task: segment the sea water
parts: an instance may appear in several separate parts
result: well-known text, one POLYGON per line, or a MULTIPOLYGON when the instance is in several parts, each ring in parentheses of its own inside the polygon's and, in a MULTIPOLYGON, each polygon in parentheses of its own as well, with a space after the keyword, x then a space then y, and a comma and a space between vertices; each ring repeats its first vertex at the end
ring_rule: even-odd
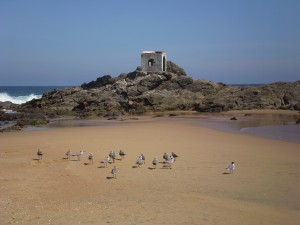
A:
POLYGON ((4 102, 9 101, 15 104, 22 104, 29 101, 33 99, 40 99, 44 93, 52 91, 56 89, 62 89, 69 88, 66 86, 0 86, 0 102, 4 102))

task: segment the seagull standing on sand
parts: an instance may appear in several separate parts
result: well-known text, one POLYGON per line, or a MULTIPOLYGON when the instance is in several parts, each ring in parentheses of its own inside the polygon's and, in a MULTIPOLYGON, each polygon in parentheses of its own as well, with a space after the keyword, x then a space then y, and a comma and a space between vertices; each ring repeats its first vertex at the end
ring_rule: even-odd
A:
POLYGON ((113 178, 116 179, 116 175, 119 169, 115 166, 114 166, 111 172, 113 174, 113 178))
POLYGON ((43 155, 43 151, 40 149, 38 149, 37 154, 37 155, 40 161, 41 160, 42 160, 43 155))
POLYGON ((174 162, 178 156, 176 153, 172 152, 172 154, 171 154, 174 158, 174 162))
POLYGON ((100 162, 105 166, 103 167, 107 168, 107 164, 109 163, 110 157, 108 156, 103 160, 100 162))
POLYGON ((158 162, 157 157, 155 157, 152 162, 152 163, 154 167, 155 169, 158 162))
POLYGON ((88 157, 88 159, 90 162, 90 164, 93 164, 93 160, 94 156, 93 153, 90 153, 88 157))
POLYGON ((139 168, 142 164, 142 160, 143 162, 142 157, 141 155, 140 155, 137 160, 136 163, 139 168))
POLYGON ((69 159, 71 154, 71 150, 69 149, 66 153, 67 159, 69 159))
POLYGON ((126 155, 124 151, 122 149, 121 151, 120 149, 119 154, 122 160, 123 158, 124 160, 125 155, 126 155))
POLYGON ((169 157, 167 153, 165 152, 163 156, 163 159, 166 161, 168 161, 169 157))
POLYGON ((234 162, 231 162, 231 165, 230 163, 226 169, 228 169, 230 172, 230 174, 234 174, 233 173, 235 169, 235 165, 234 162))
POLYGON ((82 156, 84 151, 82 150, 81 150, 76 154, 72 156, 76 156, 79 161, 80 161, 81 157, 82 156))
POLYGON ((166 166, 170 168, 171 169, 172 169, 172 165, 175 161, 175 158, 171 155, 167 161, 166 162, 167 165, 166 166))
POLYGON ((141 153, 141 158, 144 164, 145 164, 145 157, 143 153, 141 153))
POLYGON ((112 150, 109 152, 109 157, 113 160, 113 164, 115 162, 116 156, 115 152, 112 150))

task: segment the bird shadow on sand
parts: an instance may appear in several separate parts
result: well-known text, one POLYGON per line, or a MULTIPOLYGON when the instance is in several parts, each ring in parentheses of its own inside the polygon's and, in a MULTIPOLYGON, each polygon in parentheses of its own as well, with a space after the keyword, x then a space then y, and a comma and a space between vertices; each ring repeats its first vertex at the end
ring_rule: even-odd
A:
POLYGON ((132 168, 141 168, 137 166, 136 166, 132 166, 132 168))
POLYGON ((84 165, 93 165, 90 163, 84 163, 84 165))
POLYGON ((162 169, 172 169, 172 167, 168 165, 162 165, 164 166, 160 168, 162 169))
POLYGON ((68 160, 70 158, 65 157, 61 158, 64 160, 68 160))
POLYGON ((38 158, 33 158, 34 161, 38 161, 43 160, 38 158))
POLYGON ((114 179, 114 177, 112 176, 107 176, 106 179, 109 180, 114 179))
POLYGON ((231 173, 227 172, 224 172, 221 174, 225 175, 229 175, 231 173))
POLYGON ((149 170, 155 170, 157 168, 153 167, 148 167, 149 170))
POLYGON ((106 168, 108 167, 102 166, 98 166, 98 168, 106 168))

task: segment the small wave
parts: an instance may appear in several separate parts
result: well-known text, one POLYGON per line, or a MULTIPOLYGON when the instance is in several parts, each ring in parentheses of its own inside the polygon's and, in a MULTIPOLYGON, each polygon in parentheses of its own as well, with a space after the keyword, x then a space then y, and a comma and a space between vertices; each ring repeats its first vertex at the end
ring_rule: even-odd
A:
POLYGON ((38 95, 32 94, 24 96, 12 96, 6 93, 7 92, 3 92, 1 93, 0 94, 0 102, 4 102, 8 101, 13 103, 16 104, 22 104, 29 101, 33 99, 39 99, 43 96, 42 95, 38 95))

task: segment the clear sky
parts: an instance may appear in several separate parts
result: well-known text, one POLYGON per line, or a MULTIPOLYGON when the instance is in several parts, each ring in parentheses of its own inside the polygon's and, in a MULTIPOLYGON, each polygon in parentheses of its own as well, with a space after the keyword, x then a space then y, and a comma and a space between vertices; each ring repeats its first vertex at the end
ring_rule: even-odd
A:
POLYGON ((278 81, 293 81, 300 80, 300 0, 146 0, 18 0, 0 0, 0 85, 77 85, 94 80, 100 76, 108 74, 115 77, 122 73, 127 73, 135 70, 140 64, 140 52, 147 50, 161 50, 166 51, 168 60, 172 61, 184 69, 188 75, 196 79, 204 79, 228 84, 255 83, 268 83, 278 81))

